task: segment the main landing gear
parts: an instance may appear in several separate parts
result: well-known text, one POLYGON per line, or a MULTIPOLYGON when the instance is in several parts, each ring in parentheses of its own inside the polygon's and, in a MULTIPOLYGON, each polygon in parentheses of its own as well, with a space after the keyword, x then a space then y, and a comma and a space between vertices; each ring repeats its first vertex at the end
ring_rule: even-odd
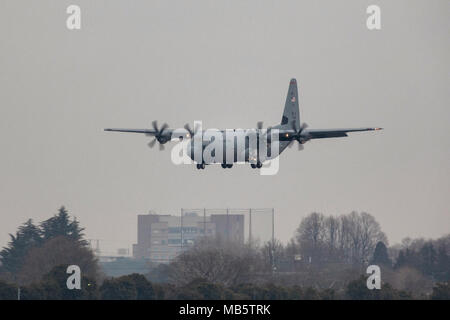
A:
MULTIPOLYGON (((252 163, 251 164, 251 168, 260 168, 262 167, 262 163, 258 161, 256 164, 252 163)), ((198 170, 199 169, 205 169, 206 165, 205 163, 200 163, 202 164, 196 164, 198 170)), ((221 164, 221 167, 225 169, 228 168, 232 168, 233 166, 233 164, 221 164)))
POLYGON ((197 169, 205 169, 206 166, 205 163, 203 163, 195 165, 197 166, 197 169))
MULTIPOLYGON (((202 164, 196 164, 197 169, 205 169, 206 165, 205 163, 200 163, 202 164)), ((221 164, 222 168, 232 168, 233 164, 221 164)))
POLYGON ((262 164, 259 160, 256 164, 252 163, 251 164, 251 168, 255 169, 256 168, 261 168, 262 166, 262 164))

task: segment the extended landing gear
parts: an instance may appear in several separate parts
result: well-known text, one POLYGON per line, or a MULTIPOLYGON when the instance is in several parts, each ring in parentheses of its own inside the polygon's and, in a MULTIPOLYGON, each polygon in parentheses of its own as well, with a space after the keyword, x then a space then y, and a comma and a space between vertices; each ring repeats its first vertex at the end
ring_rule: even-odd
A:
POLYGON ((203 163, 195 165, 197 166, 197 169, 205 169, 206 166, 205 163, 203 163))
POLYGON ((255 169, 256 168, 261 168, 262 166, 262 164, 259 160, 256 164, 252 163, 251 164, 251 168, 255 169))
MULTIPOLYGON (((200 163, 202 164, 196 164, 197 169, 205 169, 206 165, 205 163, 200 163)), ((222 168, 232 168, 233 164, 221 164, 222 168)))

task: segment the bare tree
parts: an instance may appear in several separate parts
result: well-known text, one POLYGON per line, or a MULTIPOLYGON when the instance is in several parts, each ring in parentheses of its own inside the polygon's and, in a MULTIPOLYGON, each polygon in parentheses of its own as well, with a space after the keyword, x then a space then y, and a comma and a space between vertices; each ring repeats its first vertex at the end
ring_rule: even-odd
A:
POLYGON ((381 230, 380 226, 373 216, 364 212, 361 213, 353 212, 350 214, 338 217, 331 216, 327 217, 318 213, 313 213, 303 219, 296 233, 296 240, 300 247, 301 254, 307 258, 312 256, 312 260, 316 262, 333 261, 344 261, 358 264, 362 264, 368 261, 374 251, 376 244, 380 241, 387 243, 387 239, 385 235, 381 230))
POLYGON ((385 234, 381 230, 381 228, 379 224, 372 215, 362 212, 359 219, 361 226, 360 230, 361 234, 360 238, 361 242, 360 249, 360 257, 363 262, 368 262, 370 258, 373 253, 378 242, 382 242, 386 245, 388 245, 388 240, 385 234))
POLYGON ((346 251, 345 255, 349 258, 352 263, 361 264, 367 263, 373 252, 377 243, 381 241, 387 244, 387 237, 381 230, 379 223, 369 214, 364 212, 360 213, 352 212, 341 220, 344 225, 342 237, 343 237, 344 250, 346 251))
POLYGON ((188 283, 195 279, 201 278, 211 282, 220 283, 228 286, 237 284, 244 281, 248 281, 252 274, 253 274, 263 267, 261 256, 256 250, 246 245, 219 239, 209 239, 198 243, 192 248, 181 254, 170 265, 170 280, 175 283, 181 285, 188 283))
POLYGON ((325 219, 324 223, 325 233, 325 243, 327 254, 329 258, 328 260, 337 260, 339 256, 338 251, 338 242, 340 223, 339 219, 332 216, 330 216, 325 219))
POLYGON ((302 254, 308 261, 311 257, 311 262, 319 262, 326 237, 325 233, 325 223, 324 225, 325 218, 323 214, 314 212, 302 219, 296 233, 296 238, 301 250, 302 254))

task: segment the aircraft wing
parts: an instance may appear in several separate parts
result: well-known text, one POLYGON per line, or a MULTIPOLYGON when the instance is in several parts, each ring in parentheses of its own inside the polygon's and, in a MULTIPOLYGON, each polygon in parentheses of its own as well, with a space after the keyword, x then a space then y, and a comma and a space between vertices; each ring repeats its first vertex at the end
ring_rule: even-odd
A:
POLYGON ((113 128, 107 128, 103 130, 105 131, 122 132, 141 133, 151 136, 153 136, 157 134, 156 130, 150 129, 131 129, 113 128))
POLYGON ((345 128, 341 129, 306 129, 304 130, 304 134, 309 136, 310 139, 331 138, 341 137, 345 137, 348 136, 347 133, 352 132, 373 131, 378 130, 382 130, 382 128, 345 128))

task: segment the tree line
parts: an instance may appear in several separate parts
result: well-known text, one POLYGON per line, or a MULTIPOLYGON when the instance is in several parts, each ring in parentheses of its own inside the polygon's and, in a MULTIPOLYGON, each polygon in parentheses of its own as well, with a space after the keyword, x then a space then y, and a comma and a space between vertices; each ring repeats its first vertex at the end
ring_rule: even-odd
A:
POLYGON ((13 299, 17 297, 17 287, 21 288, 21 299, 415 299, 449 299, 449 266, 450 236, 428 241, 421 239, 405 239, 402 244, 388 247, 387 237, 374 217, 367 213, 354 212, 338 216, 328 216, 318 213, 312 213, 302 219, 291 241, 285 245, 276 240, 265 243, 237 243, 218 238, 205 238, 196 242, 193 247, 185 251, 169 264, 150 265, 148 272, 144 275, 135 274, 113 278, 103 274, 77 220, 70 217, 66 209, 62 206, 55 215, 36 225, 30 220, 20 226, 7 245, 0 253, 0 299, 13 299), (378 264, 382 269, 382 289, 371 291, 366 288, 365 271, 368 264, 378 264), (68 290, 66 286, 67 275, 66 267, 76 263, 82 270, 82 290, 68 290))
MULTIPOLYGON (((241 283, 230 287, 198 278, 179 286, 169 283, 152 283, 142 274, 132 274, 115 278, 105 279, 99 286, 94 279, 82 277, 82 288, 78 290, 69 290, 65 287, 66 277, 66 266, 58 266, 45 275, 40 282, 21 288, 21 300, 161 300, 165 299, 172 300, 339 300, 408 300, 414 297, 406 291, 394 289, 390 284, 386 284, 379 290, 368 290, 366 286, 366 278, 363 276, 348 283, 342 292, 334 289, 318 289, 313 287, 287 286, 271 283, 241 283)), ((450 300, 450 285, 446 283, 438 283, 434 288, 429 298, 433 300, 450 300)), ((0 300, 12 300, 17 299, 17 288, 10 284, 0 281, 0 300)))

